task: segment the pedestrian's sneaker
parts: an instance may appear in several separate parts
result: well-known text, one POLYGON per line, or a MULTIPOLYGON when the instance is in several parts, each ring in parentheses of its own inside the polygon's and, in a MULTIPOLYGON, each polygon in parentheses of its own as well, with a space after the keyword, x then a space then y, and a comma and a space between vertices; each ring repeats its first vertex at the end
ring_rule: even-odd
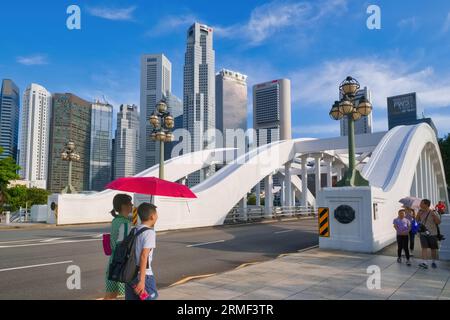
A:
POLYGON ((398 258, 397 259, 398 264, 399 263, 403 262, 402 261, 400 257, 398 258))
POLYGON ((407 266, 411 266, 411 263, 409 259, 408 259, 406 263, 407 266))
POLYGON ((433 269, 436 269, 437 267, 436 263, 434 261, 431 265, 433 269))
POLYGON ((428 265, 425 263, 420 263, 419 266, 420 267, 424 269, 428 269, 428 265))

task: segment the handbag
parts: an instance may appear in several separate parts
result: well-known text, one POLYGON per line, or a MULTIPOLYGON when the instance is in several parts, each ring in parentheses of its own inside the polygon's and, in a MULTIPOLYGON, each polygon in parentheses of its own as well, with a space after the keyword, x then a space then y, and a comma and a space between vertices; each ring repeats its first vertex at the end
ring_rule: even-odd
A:
POLYGON ((429 236, 430 234, 428 230, 425 225, 430 213, 429 211, 426 217, 424 222, 422 224, 422 221, 419 223, 418 230, 419 233, 424 236, 429 236))
POLYGON ((111 245, 111 234, 107 233, 109 234, 103 234, 103 249, 106 256, 111 256, 112 252, 111 245))

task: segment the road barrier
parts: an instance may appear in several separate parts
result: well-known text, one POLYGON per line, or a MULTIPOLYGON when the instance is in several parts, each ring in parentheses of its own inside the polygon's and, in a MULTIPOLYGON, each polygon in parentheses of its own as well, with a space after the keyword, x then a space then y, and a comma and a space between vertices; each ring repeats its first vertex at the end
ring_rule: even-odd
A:
POLYGON ((313 207, 305 207, 301 206, 289 207, 273 207, 271 214, 267 215, 265 212, 265 208, 262 206, 260 207, 250 207, 244 208, 238 207, 234 207, 230 212, 225 220, 225 224, 241 223, 246 222, 256 222, 260 221, 265 218, 279 219, 293 217, 300 218, 309 216, 313 217, 317 216, 317 210, 313 207))

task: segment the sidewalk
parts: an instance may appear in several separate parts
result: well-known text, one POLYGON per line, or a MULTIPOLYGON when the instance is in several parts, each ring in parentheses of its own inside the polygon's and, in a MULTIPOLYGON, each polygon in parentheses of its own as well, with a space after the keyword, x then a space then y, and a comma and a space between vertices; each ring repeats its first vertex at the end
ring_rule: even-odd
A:
POLYGON ((434 299, 450 300, 450 262, 438 262, 438 269, 422 270, 418 268, 418 261, 414 261, 411 267, 397 263, 395 257, 383 255, 373 255, 330 250, 311 249, 307 251, 287 255, 268 262, 261 263, 202 279, 163 289, 159 292, 161 300, 262 300, 266 299, 283 300, 321 300, 325 299, 384 300, 388 299, 401 300, 434 299), (366 283, 368 279, 367 266, 376 265, 381 269, 381 289, 368 289, 366 283))

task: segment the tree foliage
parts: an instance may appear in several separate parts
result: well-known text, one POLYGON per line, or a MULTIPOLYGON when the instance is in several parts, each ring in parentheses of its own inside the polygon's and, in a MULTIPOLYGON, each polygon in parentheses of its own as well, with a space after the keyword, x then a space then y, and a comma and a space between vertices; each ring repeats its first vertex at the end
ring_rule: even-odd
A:
POLYGON ((21 208, 26 208, 24 207, 30 208, 34 205, 47 204, 47 199, 50 194, 51 193, 44 189, 34 188, 28 188, 24 186, 15 186, 7 190, 8 197, 8 201, 7 201, 10 206, 10 210, 14 212, 21 208))
POLYGON ((447 135, 447 136, 441 139, 439 139, 439 144, 443 162, 444 163, 444 167, 447 185, 449 185, 450 183, 450 134, 447 135))

